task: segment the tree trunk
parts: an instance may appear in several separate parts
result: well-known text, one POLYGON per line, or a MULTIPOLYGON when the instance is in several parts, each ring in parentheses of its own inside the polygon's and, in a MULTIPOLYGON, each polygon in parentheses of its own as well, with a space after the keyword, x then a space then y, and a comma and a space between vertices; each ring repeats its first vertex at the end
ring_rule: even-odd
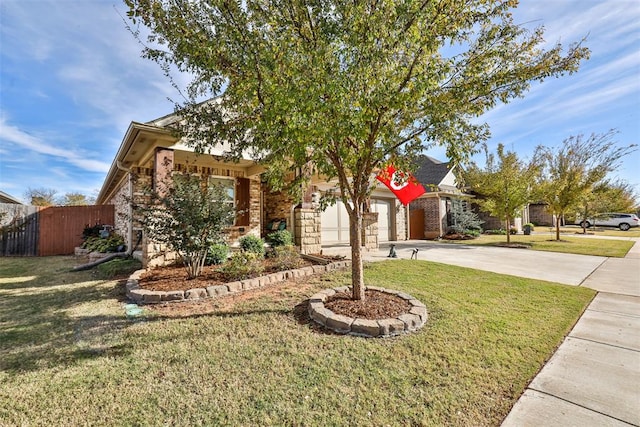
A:
POLYGON ((556 241, 559 241, 560 239, 560 221, 558 216, 556 219, 556 241))
POLYGON ((351 255, 352 261, 352 296, 353 300, 360 300, 364 301, 365 297, 365 291, 363 265, 361 250, 362 246, 362 233, 363 221, 361 208, 362 207, 356 204, 353 209, 349 212, 350 230, 351 255))
POLYGON ((510 223, 510 219, 507 215, 506 222, 506 227, 507 243, 509 244, 511 240, 510 236, 511 236, 510 230, 511 231, 510 223))

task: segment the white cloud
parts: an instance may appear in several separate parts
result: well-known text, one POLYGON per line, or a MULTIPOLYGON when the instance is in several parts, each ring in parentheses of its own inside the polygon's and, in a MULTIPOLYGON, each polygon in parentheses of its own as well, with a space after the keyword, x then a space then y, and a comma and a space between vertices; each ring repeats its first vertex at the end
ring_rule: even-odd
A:
POLYGON ((107 172, 110 166, 110 163, 84 158, 82 153, 65 148, 58 148, 44 141, 40 138, 32 135, 14 126, 7 123, 4 117, 0 117, 0 130, 1 140, 18 145, 22 148, 35 153, 56 157, 84 170, 92 172, 107 172))

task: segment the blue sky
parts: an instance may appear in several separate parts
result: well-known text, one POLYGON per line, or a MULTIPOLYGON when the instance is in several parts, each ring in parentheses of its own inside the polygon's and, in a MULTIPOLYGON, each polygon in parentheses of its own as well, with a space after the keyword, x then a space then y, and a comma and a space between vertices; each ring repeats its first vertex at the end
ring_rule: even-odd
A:
MULTIPOLYGON (((156 63, 140 58, 141 47, 125 27, 126 10, 123 3, 111 0, 1 0, 0 5, 0 190, 23 200, 28 188, 54 188, 60 196, 72 191, 94 196, 99 189, 130 121, 145 122, 172 112, 173 106, 169 99, 180 99, 156 63)), ((558 146, 570 135, 603 133, 615 127, 619 132, 615 139, 621 146, 640 142, 640 0, 522 0, 514 13, 516 21, 530 28, 543 24, 546 28, 545 37, 550 46, 559 41, 565 46, 587 36, 586 44, 592 51, 591 60, 584 62, 578 73, 533 85, 525 97, 497 107, 481 118, 490 124, 493 136, 488 145, 493 149, 500 142, 523 157, 529 157, 536 145, 558 146)), ((616 176, 629 182, 640 192, 640 152, 626 156, 616 176)), ((434 149, 429 155, 445 160, 442 150, 434 149)))

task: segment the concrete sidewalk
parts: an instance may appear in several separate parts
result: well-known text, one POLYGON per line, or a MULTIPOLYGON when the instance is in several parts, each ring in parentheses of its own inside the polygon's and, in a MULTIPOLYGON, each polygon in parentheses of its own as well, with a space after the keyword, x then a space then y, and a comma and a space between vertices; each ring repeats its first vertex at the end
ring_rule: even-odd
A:
MULTIPOLYGON (((622 259, 524 250, 445 244, 423 241, 393 242, 399 258, 409 259, 413 248, 419 248, 418 259, 525 277, 596 289, 598 293, 564 341, 521 396, 503 423, 502 427, 523 426, 640 426, 640 242, 636 240, 632 250, 622 259)), ((365 261, 388 261, 389 245, 383 245, 380 250, 363 253, 365 261)), ((350 257, 350 247, 323 247, 324 254, 338 254, 350 257)))
POLYGON ((608 258, 580 284, 598 290, 597 295, 559 348, 527 388, 503 423, 502 427, 519 426, 640 426, 640 241, 636 243, 624 259, 608 258))

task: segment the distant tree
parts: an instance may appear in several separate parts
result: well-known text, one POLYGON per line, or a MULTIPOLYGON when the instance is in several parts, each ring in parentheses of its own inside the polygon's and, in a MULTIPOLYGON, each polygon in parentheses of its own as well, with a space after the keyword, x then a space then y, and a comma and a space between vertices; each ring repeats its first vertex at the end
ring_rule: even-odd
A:
POLYGON ((472 210, 467 202, 462 200, 452 200, 451 215, 453 225, 449 228, 454 232, 460 234, 472 235, 477 237, 480 233, 483 222, 473 210, 472 210))
POLYGON ((238 158, 247 151, 268 168, 265 177, 273 189, 284 188, 289 172, 298 172, 291 188, 298 195, 313 173, 337 181, 350 221, 353 299, 364 300, 364 275, 362 257, 363 208, 375 184, 375 174, 389 162, 399 170, 407 170, 414 155, 431 146, 445 145, 448 158, 455 163, 467 157, 489 134, 487 124, 475 124, 472 120, 498 104, 523 95, 533 82, 575 71, 590 52, 579 44, 570 46, 566 53, 559 43, 545 51, 542 27, 531 32, 514 23, 509 9, 518 2, 497 0, 446 0, 434 1, 390 0, 382 2, 352 1, 246 0, 242 1, 126 0, 129 17, 150 27, 151 34, 144 55, 160 64, 167 73, 172 65, 195 76, 186 93, 192 100, 176 107, 183 119, 179 131, 185 142, 204 152, 215 144, 228 143, 230 157, 238 158), (217 97, 215 101, 197 105, 196 97, 217 97))
POLYGON ((505 151, 503 145, 499 144, 497 148, 497 157, 490 153, 485 144, 486 163, 482 168, 473 162, 463 171, 463 179, 473 192, 481 196, 475 201, 483 210, 504 221, 507 241, 510 242, 510 231, 512 221, 531 200, 532 191, 540 171, 539 161, 535 158, 528 162, 521 161, 515 152, 505 151))
POLYGON ((28 200, 30 205, 37 206, 51 206, 56 205, 56 194, 58 193, 55 189, 45 188, 29 188, 25 194, 25 199, 28 200))
POLYGON ((66 193, 65 195, 59 202, 60 205, 69 206, 76 206, 91 205, 95 203, 95 199, 84 194, 80 193, 75 193, 66 193))
POLYGON ((593 134, 585 139, 583 135, 572 136, 564 140, 560 147, 551 148, 542 146, 537 148, 537 152, 543 163, 543 172, 538 188, 539 199, 546 203, 548 209, 556 218, 556 240, 560 240, 560 224, 561 220, 567 212, 580 210, 597 184, 602 182, 608 174, 614 171, 619 167, 621 158, 635 150, 635 145, 618 147, 613 139, 617 131, 611 130, 603 134, 593 134))
MULTIPOLYGON (((638 209, 637 196, 633 186, 623 180, 603 180, 595 185, 592 191, 587 193, 581 202, 580 217, 586 219, 596 217, 605 212, 634 212, 638 209)), ((586 233, 586 221, 581 222, 583 233, 586 233)))
POLYGON ((235 210, 232 204, 226 202, 229 198, 227 191, 220 185, 210 185, 202 182, 199 176, 183 174, 172 176, 172 183, 164 183, 153 189, 147 189, 146 193, 150 200, 149 204, 135 206, 135 212, 143 217, 141 224, 144 231, 152 241, 165 245, 169 250, 174 251, 180 256, 189 278, 194 278, 200 275, 209 250, 212 245, 224 242, 224 229, 233 221, 235 210))

